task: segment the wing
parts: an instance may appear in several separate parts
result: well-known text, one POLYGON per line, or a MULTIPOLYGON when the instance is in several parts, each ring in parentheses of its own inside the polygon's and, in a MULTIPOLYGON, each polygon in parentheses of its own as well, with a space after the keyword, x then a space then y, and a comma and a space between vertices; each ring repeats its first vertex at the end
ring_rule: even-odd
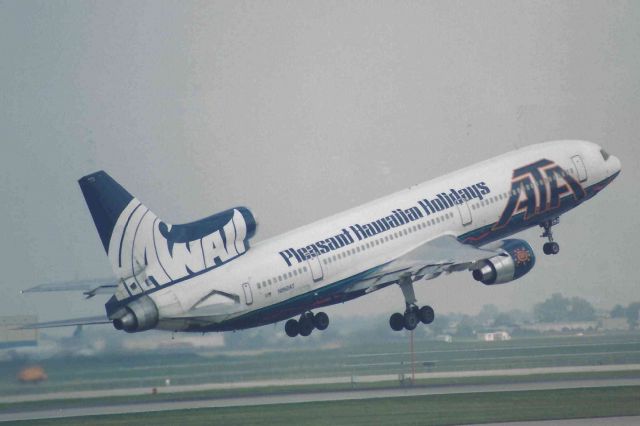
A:
POLYGON ((62 327, 83 325, 100 324, 104 324, 112 322, 105 316, 99 316, 95 317, 89 317, 72 319, 52 321, 47 322, 27 324, 16 327, 18 329, 34 329, 47 328, 62 327))
POLYGON ((76 291, 82 291, 86 298, 90 298, 98 294, 113 294, 117 288, 117 284, 109 283, 110 279, 95 279, 91 280, 69 281, 43 284, 21 291, 21 293, 42 292, 76 291))
POLYGON ((503 254, 499 251, 488 249, 481 249, 461 243, 453 235, 444 235, 429 241, 402 255, 384 266, 373 275, 351 287, 350 291, 361 290, 365 288, 370 292, 396 282, 402 277, 411 276, 413 281, 424 279, 432 279, 443 273, 472 269, 484 260, 503 254))
POLYGON ((429 241, 401 256, 388 266, 393 269, 405 269, 416 275, 420 278, 426 277, 428 280, 430 274, 434 274, 438 275, 443 272, 451 272, 470 269, 482 261, 503 253, 494 250, 486 249, 481 249, 459 242, 453 235, 444 235, 429 241))

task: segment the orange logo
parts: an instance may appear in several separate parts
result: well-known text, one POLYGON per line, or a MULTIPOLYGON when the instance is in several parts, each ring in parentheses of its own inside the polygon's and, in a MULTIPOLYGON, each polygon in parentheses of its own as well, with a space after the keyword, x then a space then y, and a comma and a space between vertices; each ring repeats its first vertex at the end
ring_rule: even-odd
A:
POLYGON ((531 258, 531 253, 530 255, 529 251, 524 248, 516 248, 513 253, 517 264, 520 265, 530 262, 531 258))

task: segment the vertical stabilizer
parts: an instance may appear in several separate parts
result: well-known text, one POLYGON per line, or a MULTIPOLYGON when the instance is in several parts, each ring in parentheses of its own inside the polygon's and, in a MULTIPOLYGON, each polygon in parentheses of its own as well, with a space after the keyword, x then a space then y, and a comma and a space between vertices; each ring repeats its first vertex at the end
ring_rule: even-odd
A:
POLYGON ((163 286, 172 284, 221 266, 244 254, 249 248, 249 239, 255 234, 256 222, 251 212, 246 207, 236 207, 188 224, 172 225, 162 221, 138 200, 130 194, 103 170, 79 179, 79 183, 113 270, 120 282, 115 294, 117 301, 143 294, 163 286))
POLYGON ((111 236, 117 221, 123 211, 134 197, 130 194, 104 171, 99 171, 79 179, 79 184, 106 252, 108 253, 111 236))

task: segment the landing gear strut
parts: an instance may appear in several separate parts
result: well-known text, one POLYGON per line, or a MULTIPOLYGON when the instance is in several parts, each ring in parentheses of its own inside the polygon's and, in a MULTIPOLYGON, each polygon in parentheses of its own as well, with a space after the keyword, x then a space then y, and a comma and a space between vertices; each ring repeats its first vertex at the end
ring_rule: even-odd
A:
POLYGON ((329 318, 327 314, 323 312, 319 312, 315 315, 311 312, 306 312, 301 315, 299 320, 293 319, 289 319, 285 324, 285 332, 290 337, 295 337, 298 335, 305 337, 310 335, 314 328, 321 331, 326 329, 329 324, 329 318))
POLYGON ((539 225, 545 230, 541 236, 543 238, 548 238, 549 241, 543 245, 543 251, 545 255, 554 255, 558 254, 560 249, 558 243, 554 242, 552 231, 552 226, 559 224, 559 217, 543 222, 539 225))
POLYGON ((403 293, 406 307, 404 314, 398 313, 392 314, 389 321, 391 328, 395 331, 399 331, 403 329, 414 330, 420 322, 425 324, 429 324, 433 322, 435 316, 434 311, 430 306, 417 307, 413 284, 410 274, 402 277, 398 283, 403 293))

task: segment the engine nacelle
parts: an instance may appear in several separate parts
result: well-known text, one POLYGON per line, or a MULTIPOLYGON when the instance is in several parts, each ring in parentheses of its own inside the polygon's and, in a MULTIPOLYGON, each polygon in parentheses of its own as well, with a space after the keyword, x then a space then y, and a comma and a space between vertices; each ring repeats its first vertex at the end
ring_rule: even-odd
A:
POLYGON ((506 283, 520 278, 531 270, 535 264, 535 255, 532 248, 526 241, 517 239, 507 239, 499 242, 498 245, 490 248, 500 250, 503 254, 496 256, 484 261, 480 268, 473 270, 473 278, 487 285, 506 283))
POLYGON ((153 328, 158 324, 159 318, 158 307, 148 295, 144 295, 128 304, 125 308, 118 312, 118 316, 113 319, 113 324, 116 329, 125 331, 130 333, 148 330, 153 328))

